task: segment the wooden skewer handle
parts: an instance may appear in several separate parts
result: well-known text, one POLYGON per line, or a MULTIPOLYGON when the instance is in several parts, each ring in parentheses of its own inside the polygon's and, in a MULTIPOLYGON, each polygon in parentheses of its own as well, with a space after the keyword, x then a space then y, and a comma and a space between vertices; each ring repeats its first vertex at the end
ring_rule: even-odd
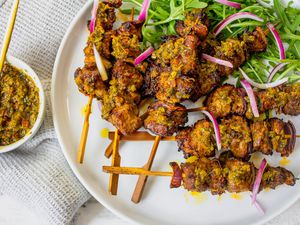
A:
MULTIPOLYGON (((145 131, 138 131, 130 135, 122 136, 121 136, 120 140, 123 141, 154 141, 156 137, 157 136, 154 136, 145 131)), ((176 141, 175 136, 171 136, 169 137, 161 137, 161 141, 176 141)), ((109 132, 109 139, 112 140, 114 139, 114 132, 109 132)))
POLYGON ((84 123, 81 136, 80 142, 78 150, 77 161, 78 163, 82 164, 83 162, 85 151, 87 139, 88 134, 89 130, 89 119, 91 112, 92 102, 93 98, 91 95, 89 98, 88 104, 86 109, 84 123))
MULTIPOLYGON (((139 203, 142 197, 144 190, 148 177, 149 176, 141 175, 140 175, 137 183, 131 200, 135 203, 139 203)), ((154 159, 156 154, 161 137, 160 136, 156 136, 155 141, 152 148, 150 156, 147 163, 145 164, 143 168, 146 170, 151 170, 154 159)))
POLYGON ((137 175, 156 176, 165 176, 169 177, 173 176, 173 172, 167 172, 153 171, 149 171, 142 168, 130 167, 119 167, 107 166, 103 166, 103 172, 113 174, 118 174, 133 175, 137 175))
MULTIPOLYGON (((131 135, 127 136, 122 136, 121 134, 120 141, 153 141, 155 140, 155 136, 153 136, 147 132, 146 132, 140 131, 142 132, 137 132, 131 135)), ((110 158, 113 152, 112 143, 106 148, 105 153, 105 157, 110 158)), ((174 141, 176 140, 174 136, 169 136, 171 137, 161 137, 161 141, 174 141)), ((109 132, 109 139, 113 141, 114 137, 114 132, 109 132)))
POLYGON ((7 52, 9 47, 10 42, 13 30, 16 18, 19 4, 19 0, 15 0, 12 9, 10 16, 10 20, 9 20, 5 35, 3 43, 3 46, 1 50, 0 65, 0 72, 2 71, 3 67, 6 57, 7 52))
MULTIPOLYGON (((117 129, 115 132, 115 135, 113 143, 112 163, 112 166, 120 166, 121 161, 121 157, 119 154, 119 143, 120 137, 119 132, 117 129)), ((113 195, 117 195, 118 185, 119 179, 119 175, 117 174, 111 174, 109 182, 109 192, 113 195)))

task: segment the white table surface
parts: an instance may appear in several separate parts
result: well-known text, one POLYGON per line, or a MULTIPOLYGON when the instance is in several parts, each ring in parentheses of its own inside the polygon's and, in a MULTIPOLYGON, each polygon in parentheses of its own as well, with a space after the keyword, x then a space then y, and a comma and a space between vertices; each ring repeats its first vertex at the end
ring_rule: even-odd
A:
MULTIPOLYGON (((20 203, 8 197, 4 196, 0 196, 0 225, 48 225, 42 223, 40 219, 33 213, 27 209, 20 203)), ((91 199, 81 208, 77 214, 77 225, 131 225, 124 221, 113 214, 105 208, 95 200, 91 199)), ((289 209, 265 225, 299 225, 300 217, 300 201, 299 201, 289 209)))

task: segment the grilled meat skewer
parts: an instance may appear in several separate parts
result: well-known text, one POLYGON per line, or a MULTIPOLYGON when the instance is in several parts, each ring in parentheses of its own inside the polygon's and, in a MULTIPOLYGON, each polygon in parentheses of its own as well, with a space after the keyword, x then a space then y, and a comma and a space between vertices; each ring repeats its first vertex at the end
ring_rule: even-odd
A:
MULTIPOLYGON (((232 157, 225 160, 210 159, 204 157, 194 160, 196 161, 183 163, 180 166, 176 163, 170 163, 174 171, 177 176, 172 179, 171 188, 176 188, 180 186, 180 176, 177 175, 181 173, 183 186, 186 190, 200 192, 209 191, 213 194, 222 194, 226 191, 232 193, 232 192, 236 193, 248 191, 252 191, 257 171, 253 163, 249 162, 245 162, 232 157), (174 182, 174 178, 176 178, 174 182)), ((267 188, 275 189, 278 185, 286 184, 292 187, 295 183, 295 178, 293 174, 285 168, 279 167, 272 167, 268 165, 265 169, 261 180, 260 190, 267 188)))
MULTIPOLYGON (((103 166, 103 171, 107 173, 136 175, 157 176, 172 176, 170 187, 173 188, 178 188, 182 186, 188 191, 202 192, 209 191, 214 195, 220 195, 226 192, 233 193, 252 191, 255 180, 257 169, 252 162, 246 162, 230 157, 225 157, 219 160, 202 157, 193 160, 189 160, 185 163, 181 163, 181 165, 175 162, 171 162, 170 165, 173 169, 173 173, 168 172, 150 171, 139 168, 125 167, 117 167, 103 166)), ((269 188, 274 189, 278 186, 285 184, 291 186, 295 186, 295 178, 292 172, 282 167, 271 167, 268 164, 264 171, 260 185, 260 191, 269 188)))
POLYGON ((134 65, 134 60, 141 52, 139 44, 142 39, 142 35, 141 30, 143 23, 142 21, 130 21, 123 23, 117 30, 112 30, 116 18, 114 8, 121 6, 121 1, 99 2, 95 27, 94 32, 89 36, 85 50, 85 64, 83 68, 79 68, 75 73, 75 81, 79 89, 83 94, 97 98, 102 103, 102 118, 110 122, 124 135, 132 133, 142 126, 142 122, 139 113, 138 105, 141 99, 140 90, 144 83, 142 71, 134 65), (98 71, 94 51, 95 46, 101 58, 109 76, 109 81, 103 81, 98 71))
MULTIPOLYGON (((205 100, 204 104, 208 109, 216 118, 225 117, 231 114, 244 115, 249 119, 252 119, 253 117, 252 111, 246 94, 244 90, 245 89, 237 88, 229 84, 225 84, 212 92, 205 100)), ((279 87, 271 88, 264 90, 256 92, 256 97, 260 114, 270 110, 276 110, 277 113, 283 113, 287 115, 295 116, 300 114, 300 83, 289 85, 283 85, 279 87)))
MULTIPOLYGON (((261 152, 264 154, 271 155, 275 151, 281 154, 281 156, 289 156, 293 151, 295 147, 295 126, 290 122, 285 122, 277 118, 268 119, 262 121, 248 122, 244 117, 233 115, 233 116, 225 118, 220 122, 221 145, 223 150, 230 150, 236 158, 247 158, 252 152, 261 152)), ((214 156, 216 147, 216 142, 214 138, 214 131, 212 123, 204 118, 195 123, 193 127, 188 127, 181 130, 177 133, 176 138, 180 150, 182 150, 187 157, 193 155, 201 157, 204 156, 208 157, 214 156)))

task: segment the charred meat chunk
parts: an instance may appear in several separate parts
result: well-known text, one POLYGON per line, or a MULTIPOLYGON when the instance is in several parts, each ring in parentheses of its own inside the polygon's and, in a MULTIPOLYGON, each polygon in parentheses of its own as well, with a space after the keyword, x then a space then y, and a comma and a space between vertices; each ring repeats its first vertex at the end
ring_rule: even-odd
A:
POLYGON ((300 83, 297 83, 292 85, 284 87, 284 93, 286 93, 288 97, 285 105, 283 108, 284 115, 285 114, 295 116, 299 115, 300 113, 300 83))
POLYGON ((244 118, 240 116, 234 116, 228 118, 224 118, 221 122, 220 127, 221 138, 222 148, 226 150, 226 149, 231 151, 235 157, 240 158, 244 158, 248 156, 251 152, 252 144, 251 134, 249 126, 245 118, 244 118))
POLYGON ((204 119, 195 123, 193 127, 189 127, 185 128, 179 132, 178 133, 176 137, 176 139, 178 143, 179 149, 183 151, 186 154, 184 155, 203 157, 203 156, 208 157, 214 156, 215 152, 216 144, 215 140, 213 139, 214 135, 214 130, 212 124, 208 120, 204 119))
POLYGON ((115 8, 119 8, 122 4, 122 0, 106 0, 105 2, 109 4, 111 6, 115 8))
POLYGON ((216 46, 215 49, 215 53, 216 51, 215 57, 224 60, 231 62, 233 66, 233 68, 228 67, 220 65, 218 65, 218 70, 221 76, 227 76, 233 73, 234 70, 238 69, 249 57, 245 44, 239 40, 235 39, 227 39, 226 41, 222 41, 220 46, 216 46))
POLYGON ((128 135, 133 133, 137 130, 142 126, 142 121, 140 117, 139 116, 139 111, 136 105, 134 104, 124 103, 124 104, 114 107, 111 112, 108 118, 108 121, 112 123, 123 135, 128 135))
POLYGON ((229 159, 226 163, 223 171, 227 181, 227 191, 230 192, 241 192, 248 191, 252 189, 256 174, 254 165, 252 163, 248 162, 243 162, 236 159, 229 159))
POLYGON ((150 86, 147 92, 155 94, 156 98, 162 101, 166 101, 173 104, 181 102, 185 100, 196 100, 198 95, 197 68, 198 58, 196 49, 197 41, 195 36, 188 36, 184 38, 171 39, 161 45, 152 55, 152 63, 151 63, 147 73, 146 83, 150 86))
POLYGON ((74 76, 75 77, 75 81, 77 85, 80 92, 87 96, 93 96, 99 100, 103 99, 105 97, 103 96, 107 94, 107 88, 100 75, 97 68, 95 67, 91 68, 83 67, 82 69, 80 68, 77 69, 74 76))
POLYGON ((201 96, 203 96, 209 94, 214 88, 218 86, 221 81, 221 78, 218 72, 217 73, 217 68, 218 66, 214 63, 208 62, 206 63, 201 63, 198 68, 199 86, 199 91, 201 96))
POLYGON ((135 68, 135 66, 127 62, 122 60, 118 60, 114 65, 112 71, 112 75, 113 79, 110 83, 115 86, 119 90, 126 90, 129 92, 133 92, 137 91, 142 87, 143 83, 143 77, 141 73, 135 68))
POLYGON ((292 123, 288 122, 289 123, 286 123, 281 120, 277 118, 273 118, 269 120, 270 132, 270 138, 272 145, 273 149, 277 152, 281 154, 282 157, 287 156, 289 156, 292 152, 295 146, 295 128, 292 123))
POLYGON ((256 96, 258 100, 259 111, 262 112, 268 111, 269 110, 276 109, 276 111, 280 112, 281 110, 287 102, 287 99, 288 97, 286 93, 282 92, 280 87, 274 87, 276 88, 271 88, 261 91, 257 92, 256 96))
POLYGON ((236 89, 234 86, 226 84, 219 88, 218 88, 213 92, 209 95, 205 102, 205 106, 207 106, 209 111, 217 118, 224 117, 230 114, 232 114, 243 115, 247 109, 247 105, 244 99, 244 94, 242 90, 240 89, 236 89))
POLYGON ((140 101, 140 95, 135 92, 117 91, 116 86, 111 86, 109 90, 107 95, 105 95, 102 101, 102 118, 112 123, 123 135, 127 135, 132 133, 141 127, 142 122, 139 116, 139 111, 137 105, 140 101))
POLYGON ((110 30, 112 30, 114 22, 116 21, 115 8, 111 5, 113 4, 109 4, 106 2, 101 2, 100 0, 98 7, 96 18, 95 28, 96 27, 102 27, 105 31, 110 30))
POLYGON ((149 106, 146 119, 144 121, 144 127, 147 129, 160 136, 170 136, 174 133, 178 131, 179 127, 184 126, 188 119, 187 117, 187 113, 186 109, 183 105, 177 104, 176 105, 170 104, 166 102, 156 101, 149 106))
POLYGON ((113 50, 111 54, 117 59, 123 59, 132 58, 136 58, 141 52, 139 45, 139 41, 138 36, 134 35, 132 36, 126 33, 124 34, 113 36, 112 43, 112 50, 113 50))
POLYGON ((175 29, 178 34, 183 37, 184 37, 190 34, 196 35, 202 40, 203 40, 207 37, 208 33, 208 29, 209 23, 208 19, 205 13, 200 9, 195 9, 185 14, 185 19, 183 20, 179 20, 176 22, 175 29))
POLYGON ((136 36, 140 40, 142 40, 142 27, 144 23, 143 21, 137 20, 135 21, 130 21, 124 22, 121 26, 117 31, 118 34, 120 35, 124 34, 129 35, 132 37, 136 36))
POLYGON ((284 168, 280 167, 273 167, 267 166, 264 171, 261 182, 260 189, 264 189, 269 188, 274 189, 278 186, 284 184, 288 184, 286 185, 293 186, 295 183, 295 178, 293 174, 291 172, 284 168))
POLYGON ((193 162, 189 162, 181 164, 182 173, 184 174, 183 179, 183 184, 185 189, 189 191, 203 192, 209 190, 214 194, 221 194, 225 192, 225 180, 222 172, 222 168, 218 162, 204 157, 202 157, 193 162))
POLYGON ((258 151, 268 155, 272 154, 272 144, 269 137, 269 129, 268 122, 266 121, 255 121, 257 122, 253 122, 250 127, 251 129, 252 138, 253 144, 253 152, 258 151))
POLYGON ((266 35, 262 29, 261 27, 257 27, 252 33, 248 34, 244 34, 242 38, 243 40, 246 44, 248 51, 252 53, 255 52, 262 52, 266 51, 266 50, 268 43, 266 35))

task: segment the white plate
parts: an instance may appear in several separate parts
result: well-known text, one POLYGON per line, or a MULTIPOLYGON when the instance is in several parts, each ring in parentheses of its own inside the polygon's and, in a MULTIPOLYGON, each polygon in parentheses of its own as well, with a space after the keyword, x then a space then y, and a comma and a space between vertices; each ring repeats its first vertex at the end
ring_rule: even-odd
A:
MULTIPOLYGON (((233 199, 230 194, 225 194, 220 199, 207 192, 196 197, 182 189, 169 190, 170 177, 153 177, 149 178, 144 194, 142 202, 136 205, 130 201, 137 180, 136 176, 120 176, 118 194, 117 196, 111 196, 108 192, 108 185, 109 175, 102 172, 102 165, 110 165, 110 161, 104 157, 104 151, 110 142, 105 138, 101 138, 101 129, 108 128, 113 130, 112 126, 102 120, 95 100, 93 106, 93 112, 90 118, 90 129, 84 163, 80 165, 76 163, 76 157, 83 121, 82 109, 89 100, 77 91, 73 78, 74 71, 83 64, 83 50, 88 34, 86 27, 87 21, 89 19, 93 0, 90 0, 78 14, 68 30, 58 52, 53 74, 52 95, 54 121, 57 134, 64 153, 72 169, 78 178, 87 189, 96 199, 113 212, 123 218, 137 224, 192 225, 218 225, 261 224, 269 220, 291 206, 300 197, 300 189, 298 183, 293 187, 281 186, 275 191, 263 192, 257 197, 267 212, 262 216, 250 202, 249 193, 240 194, 241 200, 233 199)), ((123 143, 121 146, 122 166, 141 166, 146 162, 151 150, 151 143, 123 143)), ((168 165, 169 161, 183 161, 182 153, 178 153, 176 143, 166 142, 160 144, 152 170, 171 171, 168 165)), ((290 157, 291 163, 286 167, 298 175, 300 171, 299 163, 300 159, 300 145, 298 140, 296 150, 290 157)), ((272 165, 278 165, 281 158, 276 154, 272 157, 266 157, 272 165)), ((190 123, 198 119, 201 115, 194 114, 190 119, 190 123)), ((299 128, 300 120, 298 119, 295 124, 299 128)))

